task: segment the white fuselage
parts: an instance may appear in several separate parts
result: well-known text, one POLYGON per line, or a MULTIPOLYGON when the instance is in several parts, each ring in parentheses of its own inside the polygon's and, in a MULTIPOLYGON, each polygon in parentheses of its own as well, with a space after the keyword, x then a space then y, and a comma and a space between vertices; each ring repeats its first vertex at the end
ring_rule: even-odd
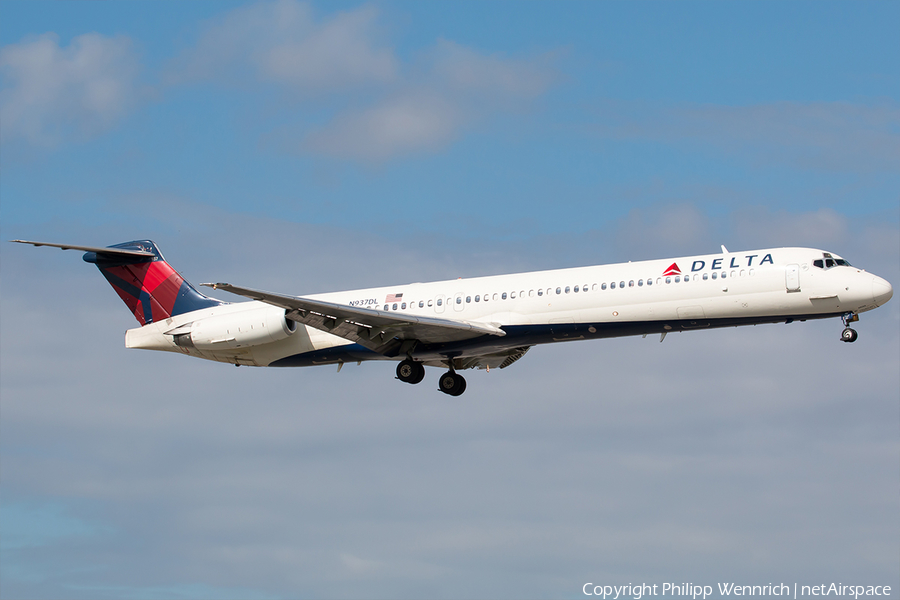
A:
MULTIPOLYGON (((843 263, 839 257, 809 248, 781 248, 717 254, 403 285, 303 296, 346 306, 396 313, 491 324, 506 331, 505 337, 483 336, 457 343, 416 349, 415 358, 426 361, 449 357, 478 356, 505 349, 559 341, 610 337, 853 314, 876 308, 891 298, 892 288, 884 279, 843 263)), ((183 314, 126 332, 127 347, 175 351, 203 358, 236 364, 297 366, 387 358, 342 338, 298 323, 293 331, 283 326, 284 310, 266 303, 251 301, 214 307, 183 314), (188 348, 174 343, 176 335, 192 329, 197 343, 188 348)))

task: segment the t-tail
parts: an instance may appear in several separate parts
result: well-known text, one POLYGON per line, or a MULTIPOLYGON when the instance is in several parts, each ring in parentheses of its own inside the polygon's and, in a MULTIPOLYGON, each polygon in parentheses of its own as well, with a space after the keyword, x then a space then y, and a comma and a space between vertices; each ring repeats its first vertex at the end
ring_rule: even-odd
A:
POLYGON ((17 240, 13 240, 22 243, 86 251, 83 261, 95 264, 142 326, 195 310, 217 306, 223 303, 200 293, 166 262, 155 243, 149 240, 131 241, 104 248, 17 240))

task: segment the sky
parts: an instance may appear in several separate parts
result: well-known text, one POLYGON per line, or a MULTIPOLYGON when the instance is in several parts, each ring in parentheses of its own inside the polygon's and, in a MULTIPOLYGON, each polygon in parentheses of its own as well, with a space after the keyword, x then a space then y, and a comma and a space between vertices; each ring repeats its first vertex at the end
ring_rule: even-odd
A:
POLYGON ((900 4, 889 2, 518 2, 121 2, 0 2, 0 596, 12 598, 575 598, 585 584, 682 583, 891 585, 900 598, 900 301, 861 316, 857 343, 842 344, 838 319, 711 331, 536 347, 508 370, 469 373, 467 394, 455 399, 435 391, 437 370, 416 387, 395 382, 391 363, 298 369, 237 369, 175 355, 124 349, 123 333, 136 322, 103 279, 75 253, 6 243, 16 238, 94 245, 153 238, 174 267, 192 282, 222 281, 297 295, 374 286, 715 252, 806 245, 834 252, 897 285, 900 280, 900 4))

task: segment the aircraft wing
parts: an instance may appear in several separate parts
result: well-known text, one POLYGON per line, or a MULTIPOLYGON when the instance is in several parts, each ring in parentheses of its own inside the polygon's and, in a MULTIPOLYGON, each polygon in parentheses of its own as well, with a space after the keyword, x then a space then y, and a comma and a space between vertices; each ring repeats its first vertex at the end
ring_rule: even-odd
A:
POLYGON ((283 308, 287 311, 285 317, 300 323, 344 338, 387 356, 394 356, 411 349, 418 343, 426 344, 455 342, 485 335, 506 336, 505 332, 498 327, 490 324, 395 313, 354 307, 305 298, 278 294, 236 286, 226 283, 205 283, 204 286, 220 289, 283 308))

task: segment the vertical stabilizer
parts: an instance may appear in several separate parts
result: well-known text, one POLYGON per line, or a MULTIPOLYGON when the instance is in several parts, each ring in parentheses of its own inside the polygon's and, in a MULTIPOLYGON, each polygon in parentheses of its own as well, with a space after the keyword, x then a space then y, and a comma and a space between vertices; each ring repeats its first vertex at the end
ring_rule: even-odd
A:
POLYGON ((84 254, 83 261, 95 264, 142 326, 184 313, 220 305, 220 301, 207 297, 199 292, 166 262, 155 243, 149 240, 138 240, 115 245, 105 249, 94 249, 84 254))

